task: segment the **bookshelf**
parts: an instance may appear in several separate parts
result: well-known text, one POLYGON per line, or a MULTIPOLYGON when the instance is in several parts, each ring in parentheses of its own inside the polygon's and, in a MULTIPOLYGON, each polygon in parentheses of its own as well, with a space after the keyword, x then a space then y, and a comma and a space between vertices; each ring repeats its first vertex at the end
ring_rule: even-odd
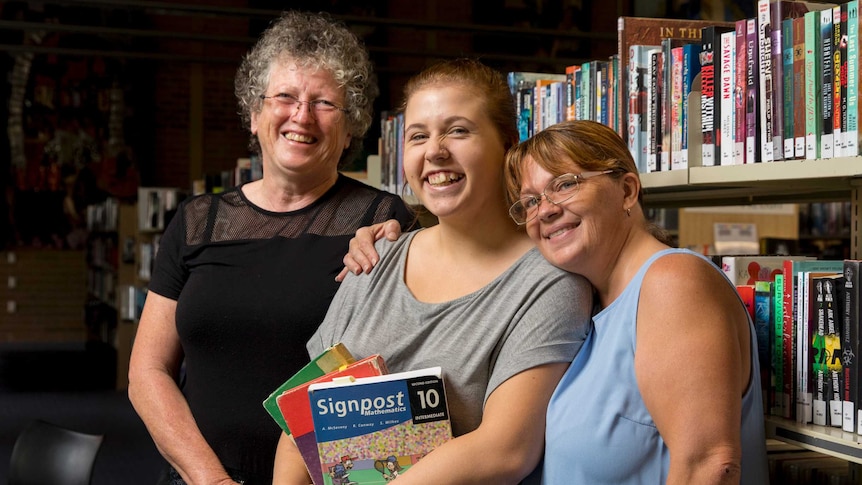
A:
MULTIPOLYGON (((836 201, 849 201, 851 214, 849 259, 862 259, 862 234, 860 224, 862 209, 862 155, 812 159, 791 159, 740 165, 702 166, 702 130, 688 130, 688 166, 684 168, 650 172, 640 174, 644 190, 645 209, 701 207, 836 201)), ((862 435, 843 432, 838 429, 799 423, 771 416, 765 416, 767 437, 849 461, 854 483, 862 483, 862 435)), ((688 101, 689 127, 701 127, 700 109, 701 105, 700 81, 696 78, 688 101)), ((611 126, 618 129, 624 126, 620 121, 626 118, 620 111, 613 111, 611 126)))
POLYGON ((161 236, 165 228, 170 221, 183 195, 179 189, 168 187, 139 187, 137 203, 121 207, 119 226, 123 235, 121 239, 123 268, 120 273, 122 278, 117 290, 117 325, 111 341, 117 353, 116 389, 126 389, 128 385, 129 360, 140 316, 146 296, 146 290, 161 236))
MULTIPOLYGON (((679 207, 718 206, 775 203, 797 203, 807 201, 849 201, 851 213, 850 230, 850 258, 861 258, 862 234, 860 224, 862 213, 862 156, 812 160, 789 160, 743 165, 701 167, 693 166, 683 170, 640 174, 644 190, 645 207, 679 207)), ((767 437, 827 455, 844 459, 849 463, 853 483, 862 483, 862 435, 846 432, 838 428, 800 423, 774 416, 765 416, 765 426, 767 437)), ((692 133, 689 140, 696 150, 700 140, 700 133, 692 133)), ((689 103, 699 103, 700 93, 693 91, 689 103)))

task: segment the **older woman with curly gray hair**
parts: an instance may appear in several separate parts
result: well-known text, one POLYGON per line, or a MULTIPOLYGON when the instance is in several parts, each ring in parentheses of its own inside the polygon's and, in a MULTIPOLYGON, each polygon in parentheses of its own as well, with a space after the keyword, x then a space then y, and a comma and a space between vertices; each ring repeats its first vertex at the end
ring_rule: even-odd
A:
POLYGON ((343 176, 337 169, 357 152, 372 120, 372 103, 378 92, 368 54, 359 39, 344 26, 327 15, 289 11, 273 22, 241 63, 234 82, 241 118, 251 135, 250 149, 261 157, 264 177, 219 194, 206 194, 184 200, 162 237, 131 359, 129 377, 129 397, 167 463, 159 484, 271 483, 276 447, 281 430, 260 405, 275 388, 309 361, 305 345, 322 320, 339 284, 335 281, 351 237, 359 227, 395 217, 407 230, 414 218, 401 199, 343 176))

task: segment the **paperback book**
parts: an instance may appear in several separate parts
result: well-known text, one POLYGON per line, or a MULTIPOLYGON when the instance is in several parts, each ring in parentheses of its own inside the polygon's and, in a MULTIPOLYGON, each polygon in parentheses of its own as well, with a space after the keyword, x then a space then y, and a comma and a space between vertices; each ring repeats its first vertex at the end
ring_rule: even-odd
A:
POLYGON ((267 412, 282 429, 286 433, 290 435, 290 431, 278 406, 277 399, 284 392, 292 388, 336 370, 355 361, 353 356, 343 344, 339 343, 327 349, 315 358, 271 393, 262 403, 267 412))
POLYGON ((324 483, 339 485, 351 483, 386 483, 408 471, 417 461, 452 437, 451 426, 441 367, 424 369, 353 380, 349 379, 311 385, 308 390, 324 483))
POLYGON ((320 485, 324 483, 317 443, 315 436, 308 390, 312 384, 331 382, 335 379, 346 377, 357 378, 371 377, 386 374, 387 370, 381 355, 375 354, 305 383, 286 391, 277 398, 277 404, 287 424, 295 442, 302 456, 314 485, 320 485))

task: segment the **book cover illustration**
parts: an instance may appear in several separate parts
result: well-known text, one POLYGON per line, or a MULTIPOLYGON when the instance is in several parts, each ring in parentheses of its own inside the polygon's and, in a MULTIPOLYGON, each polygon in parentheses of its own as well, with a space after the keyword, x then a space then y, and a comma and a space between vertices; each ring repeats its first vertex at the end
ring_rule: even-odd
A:
POLYGON ((410 467, 433 449, 451 439, 452 433, 441 367, 431 368, 348 381, 314 384, 309 387, 309 396, 325 485, 386 483, 409 471, 410 467))
POLYGON ((271 393, 262 403, 267 412, 286 433, 291 434, 288 426, 278 406, 277 398, 284 392, 299 385, 338 369, 340 367, 355 362, 355 359, 343 344, 339 343, 327 349, 315 358, 271 393))
POLYGON ((314 485, 320 485, 324 483, 317 443, 315 436, 308 390, 312 384, 330 382, 337 378, 348 376, 355 378, 371 377, 386 374, 387 370, 383 359, 378 353, 350 364, 286 391, 277 398, 277 404, 286 422, 305 463, 314 485))

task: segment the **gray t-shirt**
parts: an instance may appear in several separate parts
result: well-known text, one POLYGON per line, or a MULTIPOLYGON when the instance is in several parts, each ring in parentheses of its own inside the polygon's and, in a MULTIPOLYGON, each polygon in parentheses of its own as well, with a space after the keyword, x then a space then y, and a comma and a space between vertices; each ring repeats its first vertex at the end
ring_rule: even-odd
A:
POLYGON ((396 242, 381 240, 376 245, 381 260, 370 275, 348 275, 337 293, 322 324, 307 344, 309 354, 314 357, 331 345, 342 342, 357 359, 378 353, 382 355, 390 373, 436 366, 443 367, 447 396, 454 434, 458 436, 476 429, 481 421, 484 402, 497 386, 517 373, 547 363, 571 362, 584 341, 590 327, 591 287, 583 277, 566 272, 550 265, 534 247, 487 286, 468 295, 443 303, 424 303, 415 298, 405 284, 403 278, 408 249, 416 232, 404 235, 396 242))

